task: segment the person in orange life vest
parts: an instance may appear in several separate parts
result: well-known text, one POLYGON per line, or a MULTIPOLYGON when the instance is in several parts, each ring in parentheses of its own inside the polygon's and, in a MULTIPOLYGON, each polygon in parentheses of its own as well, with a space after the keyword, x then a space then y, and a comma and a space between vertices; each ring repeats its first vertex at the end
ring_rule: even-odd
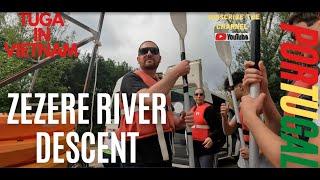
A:
MULTIPOLYGON (((248 88, 252 83, 260 83, 261 93, 258 98, 254 99, 249 96, 243 96, 241 105, 244 109, 243 114, 245 123, 253 134, 259 147, 262 152, 275 167, 280 167, 280 162, 281 146, 286 144, 279 135, 280 129, 281 128, 280 123, 282 117, 278 111, 273 101, 268 88, 267 71, 262 61, 259 62, 259 70, 252 68, 253 62, 249 61, 245 61, 245 76, 242 83, 248 88), (265 124, 261 122, 258 115, 263 112, 266 120, 265 124)), ((294 13, 289 19, 289 24, 293 24, 318 31, 319 36, 320 37, 320 13, 316 12, 310 13, 304 12, 302 13, 294 13)), ((309 159, 318 162, 320 161, 320 151, 315 155, 300 153, 290 153, 294 156, 309 159)), ((320 136, 308 139, 309 143, 311 143, 320 146, 320 136)), ((302 167, 300 165, 288 162, 287 167, 302 167)), ((320 53, 320 39, 319 37, 318 44, 314 47, 320 53)), ((320 126, 319 119, 314 120, 319 128, 320 132, 320 126)), ((292 84, 297 84, 301 83, 300 81, 296 81, 292 84)), ((319 84, 319 76, 318 78, 318 86, 319 84)), ((310 88, 309 86, 304 88, 310 88)))
MULTIPOLYGON (((167 95, 167 106, 166 104, 167 119, 166 124, 162 125, 146 124, 138 124, 138 113, 134 115, 134 124, 126 124, 123 115, 116 133, 125 132, 139 132, 139 136, 136 141, 136 163, 123 163, 124 167, 172 167, 172 153, 171 149, 172 135, 173 131, 186 128, 186 122, 189 126, 193 126, 193 113, 187 113, 177 117, 173 116, 171 109, 170 98, 168 95, 178 78, 189 73, 190 69, 189 62, 188 60, 184 60, 179 63, 160 80, 157 76, 156 72, 160 62, 161 62, 161 57, 157 44, 152 41, 145 41, 139 46, 137 60, 140 66, 140 69, 126 74, 123 78, 121 85, 120 92, 127 94, 128 103, 130 104, 132 95, 132 93, 137 93, 137 100, 140 93, 162 93, 167 95), (159 128, 161 128, 162 134, 159 129, 159 128)), ((144 105, 152 106, 152 99, 150 95, 150 98, 145 98, 144 105)), ((149 119, 152 120, 152 113, 149 111, 145 113, 145 119, 149 119)), ((126 159, 130 160, 130 152, 129 145, 127 145, 126 155, 126 159)))
MULTIPOLYGON (((239 112, 240 114, 240 118, 241 124, 237 123, 236 118, 234 115, 231 119, 228 114, 229 114, 230 105, 225 103, 222 103, 220 107, 220 112, 222 120, 223 128, 225 135, 232 135, 240 126, 243 130, 244 140, 247 146, 247 147, 243 148, 240 148, 240 155, 239 159, 238 164, 239 167, 244 168, 244 167, 240 161, 247 160, 249 159, 249 152, 248 148, 247 148, 249 144, 249 132, 247 127, 242 123, 243 119, 241 111, 239 112)), ((234 83, 234 89, 236 96, 237 101, 240 101, 242 96, 244 96, 246 93, 245 89, 243 88, 242 81, 244 74, 243 72, 237 71, 239 72, 235 72, 232 74, 232 78, 234 83)), ((227 90, 231 92, 231 86, 230 88, 228 79, 225 79, 224 83, 224 87, 226 91, 227 90)))
POLYGON ((195 167, 207 168, 218 167, 218 160, 217 153, 224 144, 226 140, 226 138, 223 133, 219 112, 214 109, 213 106, 205 102, 205 94, 203 88, 197 88, 194 94, 194 98, 196 105, 191 108, 191 112, 194 112, 194 124, 192 127, 192 133, 194 149, 195 161, 195 167))

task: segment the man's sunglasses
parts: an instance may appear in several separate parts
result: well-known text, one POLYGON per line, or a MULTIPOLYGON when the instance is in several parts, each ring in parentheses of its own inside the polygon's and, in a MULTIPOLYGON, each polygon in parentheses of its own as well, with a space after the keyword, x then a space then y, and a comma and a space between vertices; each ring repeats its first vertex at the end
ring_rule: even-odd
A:
POLYGON ((144 48, 140 48, 138 51, 138 55, 144 55, 148 53, 149 51, 154 55, 158 55, 159 53, 159 49, 155 47, 148 47, 144 48))
POLYGON ((205 94, 202 93, 196 93, 193 95, 198 96, 198 95, 202 96, 205 94))

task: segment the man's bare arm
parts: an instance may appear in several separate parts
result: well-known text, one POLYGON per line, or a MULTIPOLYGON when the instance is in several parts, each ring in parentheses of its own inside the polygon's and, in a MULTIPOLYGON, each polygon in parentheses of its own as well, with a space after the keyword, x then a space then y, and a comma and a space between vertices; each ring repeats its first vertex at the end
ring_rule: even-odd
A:
POLYGON ((228 107, 229 105, 224 104, 226 103, 222 103, 220 107, 220 112, 222 121, 222 125, 223 129, 225 135, 229 135, 233 134, 233 133, 236 129, 237 125, 235 115, 230 121, 228 117, 229 107, 228 107))

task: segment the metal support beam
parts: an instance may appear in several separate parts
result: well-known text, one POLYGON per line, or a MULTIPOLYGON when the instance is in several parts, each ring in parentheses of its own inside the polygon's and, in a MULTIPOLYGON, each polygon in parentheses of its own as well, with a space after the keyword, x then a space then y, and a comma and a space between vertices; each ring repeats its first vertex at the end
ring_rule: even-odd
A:
POLYGON ((98 33, 96 37, 95 38, 95 44, 93 49, 91 58, 90 60, 88 69, 84 86, 83 91, 83 93, 86 93, 88 90, 90 85, 90 81, 92 74, 93 64, 96 59, 96 53, 98 49, 99 46, 101 45, 99 41, 100 39, 101 31, 103 23, 104 17, 104 11, 100 16, 98 28, 98 33))
POLYGON ((64 13, 61 13, 62 16, 66 19, 82 28, 90 32, 95 36, 97 36, 98 32, 94 30, 88 26, 82 23, 75 19, 64 13))
MULTIPOLYGON (((0 89, 8 84, 13 82, 21 78, 29 73, 30 73, 40 68, 41 68, 47 64, 51 63, 52 62, 60 56, 56 55, 55 56, 51 56, 43 59, 38 63, 33 65, 30 67, 26 68, 19 72, 0 81, 0 89)), ((77 46, 78 48, 93 40, 95 38, 91 37, 89 38, 87 38, 77 43, 77 46)))

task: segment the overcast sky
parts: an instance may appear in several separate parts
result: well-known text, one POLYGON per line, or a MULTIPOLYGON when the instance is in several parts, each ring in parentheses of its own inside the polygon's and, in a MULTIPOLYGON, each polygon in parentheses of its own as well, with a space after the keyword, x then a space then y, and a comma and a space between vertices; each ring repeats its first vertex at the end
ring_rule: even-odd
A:
MULTIPOLYGON (((172 24, 169 13, 106 13, 104 20, 101 37, 102 46, 99 48, 99 52, 105 59, 110 58, 117 61, 126 61, 131 67, 139 67, 136 60, 138 47, 144 40, 152 40, 158 44, 162 58, 163 59, 157 71, 164 72, 168 66, 178 63, 180 59, 179 37, 172 24)), ((186 49, 186 59, 191 60, 202 59, 203 74, 204 80, 208 85, 210 89, 216 88, 222 84, 226 73, 226 68, 219 58, 215 49, 213 27, 216 22, 208 19, 208 13, 187 13, 187 18, 188 28, 185 41, 186 49)), ((70 15, 74 18, 95 29, 97 29, 98 22, 100 13, 82 13, 71 13, 70 15)), ((78 41, 91 35, 89 33, 71 23, 70 29, 76 31, 76 40, 78 41)), ((92 52, 93 43, 90 43, 79 49, 82 52, 92 52)))

